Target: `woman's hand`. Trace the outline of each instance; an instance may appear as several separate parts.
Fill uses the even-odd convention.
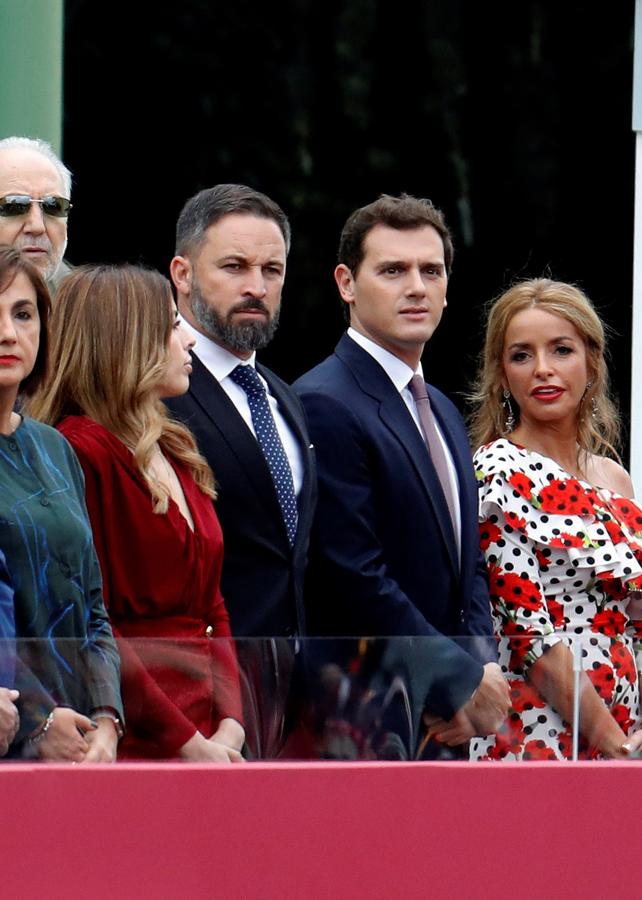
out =
[[[56,707],[53,712],[53,718],[46,732],[36,745],[39,758],[46,761],[62,761],[78,763],[83,761],[89,748],[89,744],[83,735],[84,732],[94,731],[97,727],[92,720],[70,708],[64,707]]]
[[[199,731],[179,749],[179,754],[185,761],[192,762],[211,762],[218,763],[243,762],[241,755],[235,750],[217,742],[213,738],[209,740],[204,737]]]
[[[237,751],[241,751],[245,740],[245,731],[241,724],[236,720],[232,718],[223,718],[220,722],[216,731],[209,740],[223,744]]]
[[[599,748],[603,756],[610,759],[623,760],[627,760],[631,759],[633,755],[638,753],[642,747],[642,730],[637,730],[622,740],[618,741],[604,742]]]
[[[0,688],[0,756],[5,755],[18,730],[20,721],[18,712],[15,702],[19,696],[19,691],[4,688]]]
[[[96,719],[97,726],[95,730],[86,733],[85,738],[89,748],[84,758],[83,763],[112,763],[116,761],[117,754],[118,734],[113,720],[107,717],[101,716]]]

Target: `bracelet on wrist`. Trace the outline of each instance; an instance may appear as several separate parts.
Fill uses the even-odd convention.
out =
[[[50,711],[41,729],[34,735],[33,735],[28,739],[31,744],[37,744],[43,739],[53,722],[55,710],[55,708]]]
[[[92,719],[96,720],[100,718],[106,718],[112,721],[117,735],[117,739],[120,740],[124,735],[124,730],[120,718],[113,712],[101,709],[93,713]]]

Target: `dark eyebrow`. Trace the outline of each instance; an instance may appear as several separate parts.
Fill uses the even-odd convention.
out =
[[[405,261],[401,260],[394,260],[385,260],[377,264],[377,269],[383,269],[396,266],[399,267],[405,267],[409,264]]]
[[[554,344],[558,343],[562,341],[569,341],[575,343],[576,339],[570,336],[561,335],[553,338],[548,341],[549,344]],[[532,345],[528,342],[515,342],[507,347],[507,350],[511,350],[521,348],[527,348]]]
[[[15,301],[12,305],[12,309],[18,309],[26,307],[37,307],[37,301],[26,298],[22,298]]]

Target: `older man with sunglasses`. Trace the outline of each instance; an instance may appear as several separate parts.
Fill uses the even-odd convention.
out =
[[[24,253],[38,268],[46,280],[55,283],[67,244],[67,218],[70,208],[71,173],[58,158],[49,144],[42,140],[23,137],[8,137],[0,141],[0,243],[10,244]]]

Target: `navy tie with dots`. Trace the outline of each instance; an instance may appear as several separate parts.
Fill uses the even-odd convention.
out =
[[[290,545],[294,544],[297,526],[297,502],[291,468],[280,438],[269,404],[265,388],[254,368],[249,365],[238,365],[230,374],[230,378],[246,392],[256,437],[270,471],[285,524]]]

